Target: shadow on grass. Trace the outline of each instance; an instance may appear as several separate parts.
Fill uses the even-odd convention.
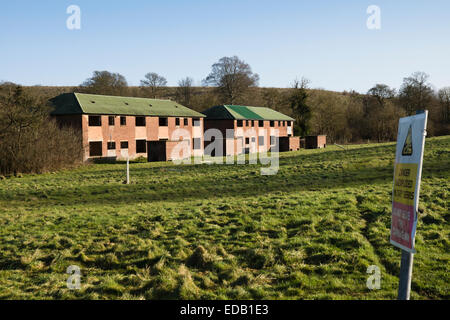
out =
[[[377,158],[381,152],[393,156],[390,152],[386,152],[386,146],[380,146],[362,149],[324,151],[319,153],[309,154],[304,154],[300,152],[284,155],[280,158],[280,171],[277,175],[263,176],[259,174],[260,165],[220,165],[186,165],[179,166],[171,165],[166,165],[155,167],[138,167],[132,168],[132,183],[134,175],[138,177],[133,184],[124,185],[119,182],[121,175],[117,168],[110,169],[86,171],[86,175],[108,175],[119,180],[115,183],[106,184],[84,185],[75,190],[71,187],[42,189],[38,192],[46,192],[46,197],[32,199],[31,203],[35,206],[40,206],[60,204],[65,205],[77,205],[81,203],[104,204],[114,205],[123,204],[130,204],[146,201],[160,201],[183,202],[189,200],[197,200],[248,196],[255,197],[279,191],[288,193],[357,187],[363,190],[367,186],[377,184],[392,183],[393,170],[392,165],[374,166],[361,166],[361,162],[372,157]],[[340,160],[344,161],[348,160],[349,169],[321,168],[312,171],[306,168],[298,170],[293,166],[297,163],[315,164],[328,159],[332,161]],[[437,158],[433,158],[424,163],[424,174],[450,176],[450,163],[441,161]],[[23,201],[28,199],[28,195],[14,193],[6,196],[7,201]],[[360,160],[356,163],[352,162],[355,156]],[[149,183],[144,182],[148,175]],[[161,175],[166,175],[163,181]],[[181,171],[184,175],[177,175]],[[213,175],[217,172],[222,175]],[[164,171],[160,175],[158,171]],[[151,181],[154,176],[155,182]]]

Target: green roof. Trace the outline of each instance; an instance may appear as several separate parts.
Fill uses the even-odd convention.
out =
[[[152,99],[131,97],[111,96],[75,93],[65,93],[50,100],[56,109],[50,114],[55,115],[91,114],[116,115],[134,115],[149,116],[204,117],[204,115],[188,108],[180,104],[170,100]]]
[[[263,107],[242,106],[234,105],[221,105],[219,106],[215,106],[209,109],[202,112],[209,119],[217,119],[224,120],[228,119],[247,120],[269,120],[294,121],[294,119],[288,116],[269,108]]]

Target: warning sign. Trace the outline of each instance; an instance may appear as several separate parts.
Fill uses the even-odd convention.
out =
[[[403,203],[401,204],[407,205],[414,206],[414,195],[416,183],[418,167],[418,164],[408,164],[400,163],[395,166],[394,179],[394,187],[393,198],[394,202]]]
[[[414,116],[399,119],[399,126],[394,174],[393,191],[393,199],[390,242],[394,245],[404,250],[415,253],[414,244],[417,221],[417,213],[419,194],[424,145],[426,133],[426,126],[428,111]]]
[[[413,151],[412,140],[412,126],[409,126],[409,128],[408,132],[402,151],[402,155],[405,156],[411,156]]]

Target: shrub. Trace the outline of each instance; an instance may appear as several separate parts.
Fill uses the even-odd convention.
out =
[[[80,133],[71,128],[61,128],[49,116],[49,109],[42,99],[24,94],[21,87],[17,86],[5,94],[0,94],[0,173],[6,175],[25,173],[39,173],[57,170],[73,166],[82,162],[82,145]]]

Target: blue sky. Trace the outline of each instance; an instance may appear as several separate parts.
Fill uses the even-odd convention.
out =
[[[188,0],[130,0],[126,1],[82,0],[28,1],[16,0],[2,3],[0,14],[0,80],[16,82],[25,85],[78,85],[91,75],[93,70],[106,70],[123,74],[131,85],[137,85],[147,72],[156,72],[166,77],[169,85],[176,85],[178,80],[187,76],[193,77],[198,85],[207,76],[213,63],[222,57],[236,55],[250,64],[254,72],[260,74],[260,87],[288,87],[294,78],[304,76],[311,80],[311,87],[340,91],[353,89],[365,93],[374,83],[384,83],[399,89],[403,79],[415,71],[426,71],[436,88],[450,85],[450,1],[362,0],[269,1],[263,0]],[[67,7],[74,4],[81,8],[81,30],[70,30],[66,28]],[[381,8],[381,30],[370,30],[365,26],[369,15],[365,12],[370,4]]]

